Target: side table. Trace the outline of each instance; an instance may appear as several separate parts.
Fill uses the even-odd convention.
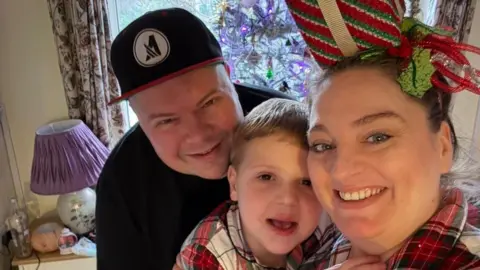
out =
[[[14,258],[12,262],[12,266],[18,266],[19,270],[85,270],[96,270],[96,257],[89,257],[79,256],[74,254],[64,255],[60,255],[59,251],[49,253],[34,253],[28,258],[22,259]]]

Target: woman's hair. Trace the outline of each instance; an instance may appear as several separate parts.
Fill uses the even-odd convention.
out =
[[[409,96],[413,101],[418,102],[424,106],[427,112],[430,126],[432,132],[438,132],[443,122],[447,123],[451,130],[454,155],[454,164],[450,172],[442,176],[441,181],[442,187],[446,190],[453,188],[460,188],[464,193],[464,195],[469,202],[476,205],[480,205],[480,164],[470,156],[459,146],[457,136],[450,115],[452,95],[441,90],[433,86],[426,92],[422,98],[417,98]],[[316,78],[312,78],[309,88],[311,89],[310,94],[307,100],[311,111],[312,100],[316,98],[321,84],[334,75],[343,71],[356,68],[373,68],[382,72],[396,81],[402,70],[404,59],[389,56],[385,54],[378,57],[367,60],[361,59],[360,54],[346,59],[333,66],[314,73]],[[445,81],[443,77],[439,76],[441,80]]]

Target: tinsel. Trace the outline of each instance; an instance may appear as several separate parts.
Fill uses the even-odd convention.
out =
[[[232,69],[232,81],[263,86],[284,92],[300,99],[306,96],[305,81],[315,64],[301,35],[284,1],[264,0],[257,0],[253,6],[245,8],[240,0],[219,0],[218,5],[218,15],[214,29],[220,41],[224,55]]]

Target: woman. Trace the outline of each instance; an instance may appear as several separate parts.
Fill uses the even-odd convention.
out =
[[[319,25],[326,23],[314,16],[323,16],[320,10],[335,12],[331,6],[312,11],[310,18],[305,15],[313,5],[302,7],[291,0],[292,14],[298,13],[297,22],[319,63],[328,66],[311,91],[311,113],[308,137],[310,148],[308,163],[309,172],[316,195],[334,223],[326,227],[321,250],[318,255],[323,258],[322,269],[367,256],[378,256],[388,269],[480,269],[480,232],[475,221],[480,193],[480,171],[476,162],[460,168],[473,172],[457,174],[452,168],[466,157],[459,154],[457,140],[449,114],[452,92],[464,90],[480,93],[480,72],[471,68],[460,50],[467,50],[479,53],[480,49],[457,44],[450,38],[412,19],[405,19],[392,32],[386,33],[396,22],[389,22],[387,27],[373,31],[380,45],[345,55],[349,48],[365,48],[368,44],[358,29],[363,25],[343,29],[342,36],[349,34],[354,38],[337,39],[334,32],[342,28],[337,17],[335,28],[330,30],[333,34],[327,37],[328,32],[314,25],[309,33],[306,29],[313,20]],[[332,47],[316,48],[325,45],[317,40],[335,40],[344,55],[333,55],[338,50]],[[348,21],[348,26],[373,14],[372,8]],[[355,16],[349,4],[342,3],[337,10],[350,8],[348,16]],[[378,11],[377,17],[393,18],[402,12],[393,12],[388,17]],[[380,43],[385,35],[392,41],[391,47]],[[385,11],[390,6],[387,1],[380,1]],[[317,39],[312,39],[314,31],[319,31]],[[374,38],[367,37],[369,43],[377,42]],[[357,44],[344,44],[350,40]],[[317,2],[321,5],[332,1]]]
[[[480,231],[467,221],[468,213],[478,202],[480,173],[457,175],[451,170],[452,163],[462,155],[456,155],[458,145],[449,114],[451,95],[433,87],[421,99],[413,98],[402,91],[396,80],[399,68],[398,58],[385,56],[369,61],[352,58],[345,60],[329,70],[318,83],[312,102],[309,138],[310,149],[308,165],[313,186],[318,198],[336,226],[331,225],[326,231],[324,247],[328,255],[322,268],[341,263],[348,258],[377,255],[386,263],[388,269],[470,269],[480,266]]]

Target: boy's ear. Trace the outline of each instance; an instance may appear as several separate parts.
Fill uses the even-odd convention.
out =
[[[228,169],[227,175],[230,187],[230,197],[232,201],[237,201],[238,199],[236,182],[237,178],[237,174],[236,171],[234,167],[230,165]]]

